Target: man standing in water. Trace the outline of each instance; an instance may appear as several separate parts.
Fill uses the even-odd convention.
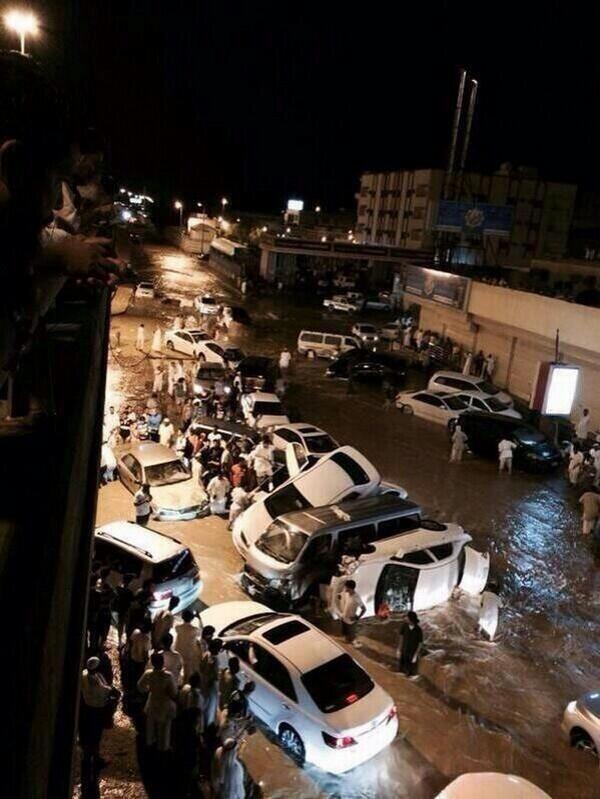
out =
[[[402,624],[399,634],[400,636],[397,651],[399,667],[399,671],[411,679],[418,679],[418,662],[423,643],[423,633],[419,623],[417,614],[410,610],[407,614],[407,621]]]

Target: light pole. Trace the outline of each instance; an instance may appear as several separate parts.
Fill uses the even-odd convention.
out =
[[[229,202],[227,198],[223,197],[221,200],[222,210],[222,215],[224,218],[225,210],[225,209]]]
[[[20,38],[20,47],[22,55],[26,55],[25,44],[25,39],[26,35],[36,36],[38,32],[38,21],[33,13],[16,9],[6,13],[4,17],[4,22],[6,27],[18,34]]]
[[[179,227],[182,228],[183,226],[182,218],[183,210],[183,204],[181,201],[177,200],[174,203],[174,208],[179,211]]]

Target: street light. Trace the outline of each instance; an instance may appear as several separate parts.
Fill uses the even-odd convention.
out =
[[[4,18],[4,22],[7,28],[18,34],[20,38],[21,54],[26,55],[25,44],[25,39],[26,35],[36,36],[38,32],[38,21],[34,14],[30,12],[15,9],[5,14]]]
[[[181,201],[177,200],[174,203],[174,208],[179,211],[179,223],[180,229],[183,225],[182,222],[183,204]]]
[[[315,212],[320,214],[321,208],[318,204],[315,208]]]
[[[223,197],[221,200],[222,210],[222,215],[224,216],[226,206],[227,206],[229,202],[227,198]]]

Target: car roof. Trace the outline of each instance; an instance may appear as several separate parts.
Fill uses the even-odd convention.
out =
[[[404,500],[393,494],[386,494],[360,499],[298,511],[293,511],[278,518],[293,526],[297,526],[309,534],[319,531],[324,528],[372,518],[376,514],[386,514],[402,513],[406,515],[421,513],[420,506],[409,500]],[[349,520],[343,518],[343,514],[350,516]]]
[[[119,458],[127,454],[132,454],[139,461],[142,466],[150,466],[179,459],[175,451],[170,448],[155,442],[149,441],[141,441],[124,446],[119,453]]]
[[[255,402],[275,402],[280,404],[280,398],[276,394],[269,392],[252,392],[247,395]]]
[[[150,287],[154,288],[154,284],[150,281],[141,281],[138,285],[138,287]]]
[[[303,674],[343,654],[344,650],[325,634],[311,625],[304,618],[291,615],[281,616],[255,630],[250,637],[258,643],[263,643],[278,653]],[[278,644],[274,644],[264,638],[264,633],[272,630],[283,624],[296,619],[300,621],[309,629]]]
[[[448,543],[467,543],[473,539],[460,525],[450,523],[446,524],[438,523],[432,523],[445,529],[428,529],[422,525],[427,523],[427,519],[421,525],[412,530],[397,533],[387,538],[373,543],[374,551],[361,556],[362,560],[378,560],[382,558],[401,558],[409,553]]]
[[[296,423],[291,423],[278,427],[275,434],[282,429],[290,430],[298,433],[303,436],[309,437],[315,435],[329,435],[323,430],[316,426],[301,422]]]
[[[168,559],[185,549],[184,545],[177,540],[147,527],[143,527],[134,523],[126,521],[116,521],[98,526],[95,530],[95,537],[99,540],[107,540],[117,544],[122,548],[149,562],[160,562]]]
[[[269,366],[269,367],[274,365],[274,361],[270,358],[266,356],[253,356],[246,356],[240,363],[238,369],[246,367],[262,367]]]
[[[483,411],[472,411],[461,418],[461,427],[463,423],[462,419],[482,419],[496,422],[515,429],[520,428],[536,432],[545,436],[544,433],[522,419]]]

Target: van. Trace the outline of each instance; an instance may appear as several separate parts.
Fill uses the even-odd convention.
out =
[[[311,357],[335,358],[341,354],[355,348],[361,348],[361,341],[356,336],[343,334],[318,332],[302,330],[298,336],[297,345],[297,349],[298,353]]]
[[[267,529],[248,549],[242,579],[242,586],[252,596],[277,604],[289,605],[301,600],[320,583],[328,583],[342,556],[407,529],[418,528],[422,512],[419,506],[394,494],[380,494],[375,496],[320,507],[292,511],[276,518]]]

